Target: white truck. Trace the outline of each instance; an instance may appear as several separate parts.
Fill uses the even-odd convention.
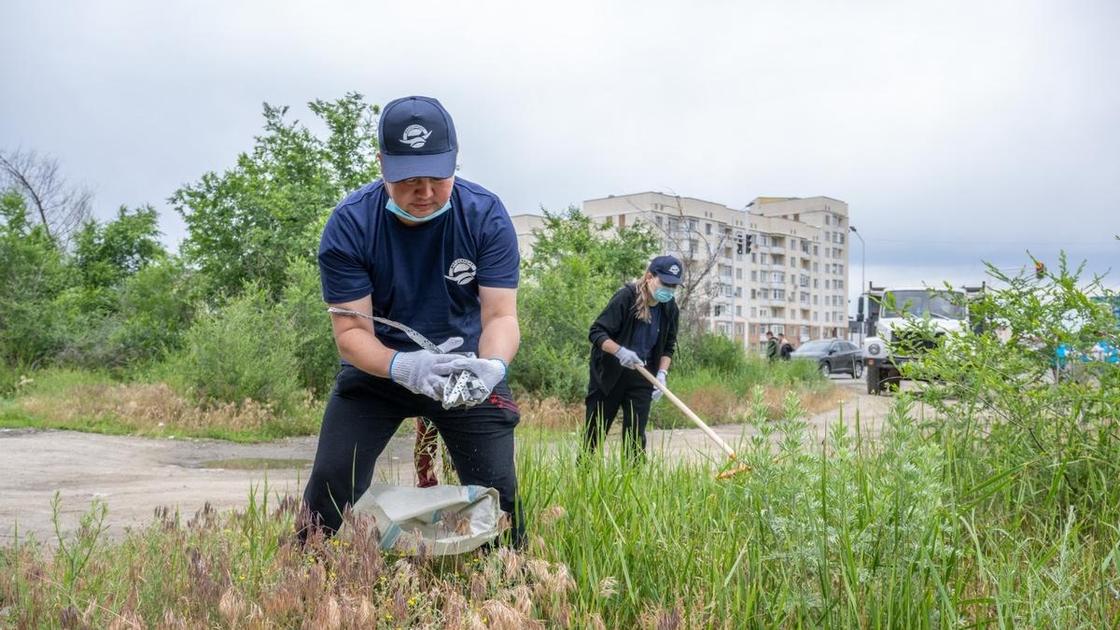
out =
[[[947,333],[965,330],[970,326],[967,298],[983,291],[984,287],[963,287],[959,290],[937,289],[926,287],[876,287],[870,282],[867,291],[859,298],[856,319],[863,333],[862,354],[868,394],[878,394],[885,388],[905,379],[900,368],[923,349],[937,343],[936,339]],[[914,319],[923,320],[920,327],[915,324]],[[900,348],[908,348],[907,353],[900,352]]]

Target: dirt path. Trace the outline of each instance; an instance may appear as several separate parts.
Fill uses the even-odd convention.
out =
[[[211,440],[178,440],[112,436],[64,431],[0,430],[0,545],[12,542],[17,528],[21,539],[29,533],[41,541],[54,542],[51,500],[57,491],[60,501],[59,519],[64,532],[72,531],[95,498],[107,502],[109,535],[120,536],[126,527],[148,524],[157,506],[177,507],[186,519],[208,502],[219,510],[247,505],[252,487],[260,488],[267,481],[270,496],[301,493],[315,451],[316,437],[297,438],[264,444],[245,445]],[[862,425],[870,435],[878,432],[891,399],[864,395],[862,382],[837,377],[835,383],[851,395],[842,406],[845,423],[854,424],[854,411],[860,410]],[[650,432],[650,447],[655,451],[682,457],[721,457],[717,447],[697,429]],[[377,483],[414,484],[411,437],[394,438],[374,470]],[[840,420],[839,409],[809,419],[821,438],[830,423]],[[743,426],[728,425],[714,428],[723,438],[734,445],[744,434]]]

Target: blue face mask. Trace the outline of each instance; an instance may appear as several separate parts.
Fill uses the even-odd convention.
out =
[[[387,203],[387,209],[394,214],[403,219],[414,222],[422,223],[430,221],[440,216],[452,207],[449,199],[441,208],[429,215],[424,217],[418,217],[409,213],[398,205],[390,198]]]
[[[674,299],[675,290],[664,287],[658,287],[653,293],[654,299],[661,303],[667,303]]]

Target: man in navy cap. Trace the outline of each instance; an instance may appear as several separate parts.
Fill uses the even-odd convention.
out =
[[[521,342],[516,311],[519,259],[515,230],[499,197],[478,185],[456,177],[457,139],[452,118],[436,99],[414,96],[391,101],[382,111],[378,126],[379,156],[382,178],[349,194],[334,210],[322,235],[318,258],[324,299],[332,308],[332,327],[343,364],[325,410],[315,461],[304,495],[306,510],[300,532],[304,538],[313,526],[332,534],[341,525],[343,509],[357,500],[370,486],[375,461],[404,418],[427,417],[444,439],[462,483],[497,488],[502,509],[512,515],[512,543],[520,544],[523,537],[514,460],[514,429],[520,417],[506,381],[507,368]],[[447,380],[466,370],[474,381],[467,405],[444,405]],[[376,323],[353,313],[379,317],[398,325]],[[415,332],[428,341],[428,350],[415,340]]]
[[[586,410],[585,451],[593,451],[608,431],[620,408],[623,414],[623,444],[628,453],[639,458],[645,455],[646,440],[645,431],[651,404],[662,396],[661,389],[655,389],[635,368],[642,365],[652,373],[656,371],[657,378],[664,386],[676,346],[679,310],[674,301],[675,292],[682,279],[683,266],[674,256],[659,256],[652,259],[643,277],[620,288],[590,327],[589,338],[592,344],[588,393],[585,400]]]

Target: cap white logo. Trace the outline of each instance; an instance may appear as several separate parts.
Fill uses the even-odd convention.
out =
[[[674,264],[669,267],[669,272],[674,275],[679,275],[680,273],[680,269],[678,265]]]
[[[460,285],[467,285],[475,279],[477,269],[475,263],[467,259],[459,258],[452,263],[445,278],[454,282]]]
[[[414,124],[408,126],[404,131],[400,139],[401,142],[407,144],[414,149],[423,147],[432,132],[420,125]]]

